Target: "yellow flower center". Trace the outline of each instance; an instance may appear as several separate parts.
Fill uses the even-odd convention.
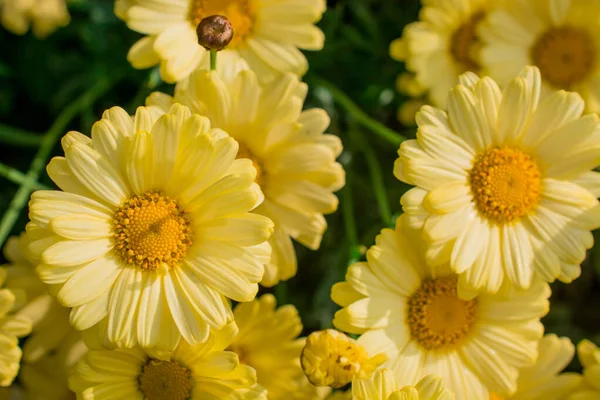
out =
[[[150,400],[186,400],[191,398],[192,385],[191,374],[189,370],[176,362],[170,362],[151,359],[143,368],[139,379],[139,385],[145,399]]]
[[[461,68],[463,72],[470,71],[478,71],[480,68],[479,64],[474,60],[473,55],[476,46],[479,42],[476,31],[478,24],[482,21],[485,16],[485,12],[478,12],[473,14],[471,18],[466,22],[459,26],[457,30],[452,35],[450,39],[450,53],[454,59]]]
[[[497,224],[505,224],[517,220],[528,213],[538,204],[542,187],[541,180],[541,174],[537,162],[529,155],[518,149],[505,147],[501,148],[492,148],[477,156],[470,172],[470,185],[475,205],[480,215]]]
[[[239,145],[239,149],[236,159],[246,158],[251,160],[256,170],[256,175],[255,182],[262,186],[264,174],[264,170],[263,166],[261,162],[251,151],[247,146],[240,142]]]
[[[542,77],[551,84],[560,88],[568,89],[573,85],[584,81],[590,74],[595,66],[596,56],[596,50],[591,37],[586,31],[578,28],[567,26],[551,28],[542,35],[532,49],[532,56],[534,63],[540,70]]]
[[[503,397],[499,395],[494,393],[490,393],[490,399],[488,400],[504,400],[504,397]]]
[[[408,302],[408,314],[407,318],[412,337],[423,347],[428,350],[438,350],[451,349],[461,342],[471,331],[476,321],[477,313],[477,300],[462,300],[457,297],[457,280],[453,278],[440,278],[424,280],[418,291],[411,296]]]
[[[232,25],[234,33],[233,38],[227,48],[234,48],[243,41],[244,37],[251,33],[254,18],[249,4],[250,0],[191,0],[190,21],[195,28],[203,18],[213,15],[222,15],[228,18]]]
[[[123,260],[129,264],[135,265],[146,270],[155,270],[163,263],[171,267],[177,266],[185,256],[187,250],[191,244],[192,235],[189,220],[176,201],[160,193],[150,192],[141,195],[137,195],[129,199],[123,206],[116,210],[114,220],[116,247]]]

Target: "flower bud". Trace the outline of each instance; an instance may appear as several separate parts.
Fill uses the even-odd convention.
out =
[[[301,363],[305,374],[311,383],[316,386],[330,386],[334,388],[339,388],[351,382],[354,377],[369,376],[387,357],[382,353],[370,358],[364,348],[351,338],[340,332],[329,329],[322,331],[314,332],[307,337],[306,343],[301,355]]]
[[[226,47],[232,40],[234,33],[231,23],[224,15],[212,15],[201,20],[197,28],[198,43],[206,49],[210,51],[220,51],[226,48]]]

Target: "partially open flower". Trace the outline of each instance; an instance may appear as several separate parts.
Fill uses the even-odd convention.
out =
[[[310,334],[307,339],[301,357],[302,367],[310,382],[317,386],[330,386],[334,388],[339,388],[351,382],[354,377],[367,377],[381,364],[386,361],[387,356],[382,353],[370,358],[364,348],[351,338],[344,334],[335,330],[328,329]]]

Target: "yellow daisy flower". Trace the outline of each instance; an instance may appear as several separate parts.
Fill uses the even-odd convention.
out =
[[[461,83],[450,92],[447,112],[426,105],[419,114],[417,139],[406,141],[401,145],[393,173],[401,180],[416,186],[403,196],[401,202],[414,227],[423,228],[424,236],[430,246],[427,252],[430,260],[436,264],[450,260],[451,267],[460,277],[461,296],[469,296],[468,290],[498,291],[503,282],[522,288],[531,287],[534,273],[546,281],[560,280],[568,283],[580,275],[580,264],[594,241],[590,230],[600,227],[600,207],[597,199],[600,173],[589,171],[600,164],[600,125],[598,115],[581,116],[585,104],[579,95],[562,91],[553,94],[538,104],[540,95],[540,75],[538,69],[529,67],[509,83],[502,93],[493,80],[468,74],[461,77]]]
[[[63,191],[37,191],[30,200],[29,249],[42,260],[36,271],[45,283],[56,286],[57,299],[63,306],[72,308],[69,318],[76,329],[85,330],[102,322],[98,331],[106,342],[129,348],[137,344],[166,351],[174,349],[182,336],[190,345],[207,340],[211,328],[219,330],[234,319],[227,298],[250,302],[256,295],[270,251],[267,241],[273,229],[272,222],[264,216],[247,213],[260,202],[260,194],[252,185],[257,173],[250,160],[235,160],[238,144],[223,131],[211,129],[207,118],[192,114],[188,108],[175,104],[166,114],[159,117],[141,106],[133,118],[117,106],[105,112],[102,119],[93,126],[91,139],[77,132],[70,132],[61,140],[66,157],[55,157],[48,166],[48,174]]]
[[[266,400],[266,390],[256,385],[256,372],[250,367],[239,363],[237,355],[232,352],[213,349],[215,338],[212,334],[205,342],[193,346],[182,340],[175,351],[167,356],[158,357],[154,354],[145,352],[140,348],[108,350],[104,349],[91,349],[77,365],[74,373],[69,380],[69,387],[81,398],[98,400],[119,399],[144,400],[210,400]]]
[[[87,353],[88,349],[80,338],[80,334],[67,336],[51,354],[46,354],[34,363],[24,363],[22,364],[18,379],[24,390],[25,394],[22,398],[28,400],[66,400],[75,399],[75,393],[68,388],[68,379],[78,361]]]
[[[17,316],[13,314],[14,308],[18,295],[14,293],[9,288],[0,288],[0,387],[6,387],[10,385],[18,373],[23,351],[19,347],[18,338],[28,335],[31,331],[31,322],[26,318],[22,316]],[[0,268],[0,287],[3,286],[7,276],[7,272],[6,268]]]
[[[23,234],[19,238],[15,237],[9,238],[4,249],[5,255],[10,264],[6,266],[8,275],[6,281],[5,286],[13,291],[20,300],[15,306],[18,315],[30,320],[32,325],[31,334],[23,346],[23,361],[27,363],[35,363],[49,352],[53,351],[69,337],[79,337],[80,335],[71,325],[69,321],[69,310],[64,307],[48,292],[50,288],[40,280],[35,271],[35,265],[41,260],[32,258],[32,254],[27,249],[28,243],[27,236]]]
[[[582,340],[577,346],[578,357],[584,369],[583,374],[584,381],[580,387],[573,391],[570,395],[566,397],[566,400],[595,400],[600,399],[600,349],[593,343],[588,340]]]
[[[486,14],[493,10],[501,0],[422,0],[423,6],[420,12],[420,20],[410,24],[405,27],[402,38],[394,40],[390,47],[390,56],[399,61],[404,61],[408,70],[416,74],[417,81],[429,91],[429,96],[434,105],[443,107],[446,103],[446,99],[449,91],[456,83],[458,76],[467,71],[477,72],[480,68],[478,61],[478,51],[480,46],[477,29]]]
[[[393,371],[400,385],[413,385],[429,374],[440,376],[446,385],[460,400],[480,400],[489,398],[489,391],[500,393],[515,393],[518,370],[533,364],[537,356],[537,345],[543,334],[543,327],[539,320],[548,311],[550,290],[546,283],[536,280],[528,291],[514,291],[508,295],[482,293],[469,301],[458,298],[457,287],[458,278],[447,263],[433,267],[425,258],[426,245],[420,237],[420,232],[411,228],[404,214],[398,219],[396,229],[384,229],[376,239],[376,245],[368,249],[366,262],[359,262],[349,267],[345,282],[335,284],[332,289],[332,299],[344,308],[336,313],[333,322],[338,329],[362,335],[357,341],[370,355],[384,353],[389,357],[383,366]]]
[[[560,373],[571,361],[575,352],[574,344],[566,337],[560,338],[553,334],[543,336],[539,344],[539,355],[535,365],[520,370],[517,385],[517,391],[511,396],[501,396],[497,394],[492,394],[489,400],[562,400],[581,385],[582,377],[576,373]]]
[[[508,0],[506,6],[489,14],[487,20],[481,24],[480,34],[483,45],[481,52],[481,62],[485,72],[502,84],[506,83],[519,73],[520,69],[527,65],[536,65],[541,71],[544,92],[562,89],[579,92],[584,99],[588,110],[596,112],[600,111],[600,64],[598,58],[600,47],[600,5],[597,1],[579,0]]]
[[[127,59],[136,68],[146,68],[159,64],[163,80],[172,83],[182,80],[198,67],[208,70],[209,62],[208,51],[198,45],[196,27],[203,18],[217,14],[226,16],[231,22],[234,32],[233,40],[224,51],[219,52],[219,67],[228,63],[239,63],[245,68],[253,69],[264,83],[283,73],[290,72],[300,75],[305,74],[308,68],[307,59],[298,49],[320,50],[324,43],[324,34],[314,24],[319,21],[326,8],[325,0],[277,0],[273,1],[251,0],[116,0],[115,11],[116,15],[125,21],[130,29],[148,35],[132,46]]]
[[[444,387],[442,380],[438,377],[430,375],[423,378],[413,386],[406,386],[402,387],[398,385],[392,372],[387,369],[379,369],[370,377],[364,377],[353,380],[352,387],[352,399],[357,400],[455,400],[454,394]]]
[[[229,81],[214,72],[198,71],[190,76],[189,83],[178,85],[174,99],[161,93],[155,93],[148,98],[147,105],[166,111],[174,101],[189,106],[192,111],[207,116],[215,127],[224,130],[240,143],[239,157],[250,158],[258,171],[256,180],[266,199],[254,212],[268,217],[275,222],[275,231],[269,242],[273,250],[271,261],[267,265],[262,285],[273,286],[281,280],[286,280],[296,275],[297,263],[292,238],[311,249],[318,249],[327,224],[323,215],[334,212],[338,205],[338,199],[333,193],[341,188],[345,182],[344,169],[335,160],[342,150],[341,140],[333,135],[323,133],[331,121],[323,109],[313,109],[301,111],[307,86],[290,73],[265,86],[259,86],[256,73],[244,70]]]
[[[19,35],[24,35],[29,29],[30,25],[35,36],[39,38],[45,38],[59,28],[68,25],[70,19],[65,0],[0,0],[0,23],[8,30]]]
[[[217,333],[218,342],[222,344],[218,350],[224,349],[235,352],[239,356],[240,363],[250,366],[256,371],[258,383],[268,390],[269,400],[287,399],[300,388],[301,380],[306,381],[301,369],[299,359],[305,339],[297,339],[302,330],[302,324],[296,308],[291,305],[285,305],[276,309],[276,301],[274,295],[266,294],[252,302],[238,304],[234,309],[235,324],[231,324]]]

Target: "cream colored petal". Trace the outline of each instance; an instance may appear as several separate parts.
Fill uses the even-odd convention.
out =
[[[247,60],[253,70],[255,70],[252,61],[257,60],[280,72],[291,72],[298,75],[304,75],[308,69],[308,63],[304,56],[295,46],[287,44],[283,44],[269,40],[256,37],[246,39],[245,43],[253,54],[257,56],[255,60]],[[243,56],[248,53],[242,53]]]
[[[52,245],[45,250],[42,255],[42,262],[48,264],[59,266],[71,266],[85,263],[96,260],[109,252],[114,246],[113,238],[102,238],[93,240],[81,241],[64,240]]]
[[[470,206],[472,199],[471,190],[469,186],[466,182],[452,182],[436,188],[429,192],[425,198],[422,206],[428,211],[434,214],[443,214],[452,213],[464,208],[466,206]]]
[[[238,145],[233,138],[226,138],[216,142],[213,149],[207,153],[207,164],[203,168],[202,175],[194,179],[193,185],[187,188],[180,196],[183,204],[191,201],[205,190],[216,182],[224,177],[236,157],[238,149]],[[197,148],[196,152],[202,154],[206,154],[206,149]]]
[[[72,309],[70,315],[70,322],[76,330],[85,330],[90,328],[102,320],[108,314],[108,301],[110,292],[108,291],[95,299]]]
[[[203,221],[201,225],[201,232],[197,232],[198,236],[203,239],[223,241],[224,243],[231,242],[235,243],[239,246],[251,246],[259,244],[267,240],[271,235],[274,229],[272,221],[262,215],[252,214],[240,215],[229,218],[223,218]]]
[[[96,151],[87,146],[75,143],[65,153],[68,165],[75,176],[92,192],[97,196],[113,206],[119,206],[123,200],[129,197],[130,190],[118,171],[105,159]]]
[[[477,375],[490,391],[501,393],[513,393],[516,388],[516,382],[518,374],[517,368],[511,366],[503,359],[498,357],[494,349],[481,341],[477,339],[473,339],[460,348],[459,353],[464,363],[468,365]]]
[[[79,306],[95,299],[110,289],[113,285],[123,270],[118,260],[113,256],[108,256],[96,260],[84,266],[68,280],[59,292],[57,298],[62,305],[66,307],[72,307]]]
[[[47,229],[54,218],[76,214],[82,214],[101,219],[110,219],[113,213],[111,209],[102,204],[91,199],[70,193],[55,191],[36,191],[31,196],[29,217],[37,226]]]
[[[578,94],[559,91],[550,95],[543,100],[532,116],[529,124],[521,140],[524,145],[529,147],[534,148],[545,139],[550,134],[561,127],[566,123],[574,120],[580,117],[584,109],[584,102]]]
[[[99,200],[96,196],[83,185],[73,174],[69,167],[65,158],[63,157],[53,157],[50,161],[46,168],[48,175],[59,188],[65,192],[79,195],[83,197]]]
[[[588,114],[580,118],[567,122],[559,128],[550,133],[537,147],[535,151],[545,165],[551,165],[566,155],[568,156],[571,150],[590,142],[594,138],[599,136],[593,134],[600,126],[600,118],[595,114]]]
[[[139,344],[144,347],[148,347],[155,348],[160,351],[171,351],[176,348],[181,336],[177,329],[170,312],[163,289],[162,279],[155,271],[149,271],[146,284],[143,288],[143,292],[140,298],[138,318],[137,319],[137,333]]]
[[[154,185],[155,177],[154,169],[155,163],[153,149],[154,147],[152,137],[148,132],[140,131],[133,136],[130,147],[125,166],[125,170],[127,174],[131,187],[136,194],[140,195],[154,188],[159,187]],[[156,165],[161,165],[157,163]]]
[[[135,5],[127,11],[127,24],[130,29],[145,34],[156,35],[168,29],[174,25],[183,23],[186,19],[186,15],[185,11],[174,8],[161,7],[160,9],[152,7]]]
[[[137,344],[137,323],[140,298],[147,279],[146,271],[131,266],[122,269],[120,275],[115,281],[110,295],[109,302],[107,337],[110,342],[115,344],[120,347],[130,348]]]
[[[451,90],[448,100],[448,113],[450,124],[454,133],[460,138],[464,140],[470,147],[476,151],[484,150],[489,140],[484,134],[489,133],[490,130],[484,117],[479,110],[480,105],[472,91],[462,86],[458,86]]]
[[[503,93],[503,98],[498,110],[497,130],[494,145],[503,145],[509,143],[514,143],[522,134],[532,112],[529,102],[530,98],[526,80],[523,78],[516,78],[508,83]]]
[[[175,272],[178,282],[185,294],[187,300],[200,316],[214,329],[219,329],[229,323],[234,318],[229,304],[225,298],[214,290],[205,285],[190,271],[185,268],[178,268]]]
[[[250,301],[255,297],[258,290],[258,283],[262,278],[264,271],[264,267],[261,263],[257,265],[255,260],[251,259],[248,253],[240,247],[221,245],[222,249],[218,249],[216,242],[211,245],[213,251],[227,251],[230,255],[230,259],[217,258],[213,256],[202,255],[188,260],[187,265],[190,269],[201,281],[221,294],[236,301]]]
[[[160,117],[154,125],[151,132],[152,138],[152,144],[154,153],[153,157],[154,163],[161,167],[154,171],[154,185],[157,187],[165,187],[170,179],[177,160],[180,132],[185,121],[192,115],[188,108],[175,103],[171,108],[168,113]]]
[[[167,303],[175,324],[178,328],[184,340],[192,345],[206,341],[210,332],[210,328],[205,321],[204,315],[198,313],[194,306],[187,297],[184,289],[177,279],[173,279],[177,275],[168,273],[162,279]]]
[[[109,237],[113,237],[113,226],[109,218],[100,218],[86,214],[69,214],[56,217],[50,221],[49,228],[57,234],[65,238],[75,240],[89,240]]]
[[[529,288],[533,275],[533,266],[534,254],[528,234],[522,224],[504,225],[500,231],[501,237],[501,255],[503,262],[504,269],[510,282],[518,288],[523,289]]]
[[[590,192],[596,198],[600,197],[600,172],[592,171],[587,171],[575,179],[572,180],[572,182],[582,187]]]

